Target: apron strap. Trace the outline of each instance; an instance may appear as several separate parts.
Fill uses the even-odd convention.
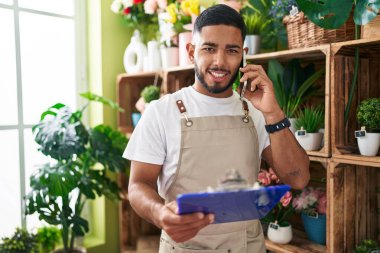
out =
[[[186,113],[187,111],[185,106],[182,100],[178,100],[177,99],[176,104],[181,114],[185,117],[186,121],[186,125],[187,127],[191,127],[193,124],[193,122],[187,117]]]
[[[244,117],[243,115],[242,119],[244,123],[248,123],[249,121],[249,108],[247,102],[244,100],[242,100],[242,105],[244,113]]]

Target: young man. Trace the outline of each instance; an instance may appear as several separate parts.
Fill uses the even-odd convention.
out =
[[[241,101],[238,94],[232,91],[232,84],[237,75],[243,54],[243,43],[245,35],[245,25],[239,13],[225,5],[216,5],[205,10],[196,20],[193,35],[193,43],[187,45],[189,59],[194,63],[195,73],[195,85],[165,96],[148,107],[129,141],[124,157],[132,161],[129,188],[129,200],[134,209],[144,218],[162,229],[160,252],[265,252],[264,237],[258,220],[217,224],[212,224],[214,219],[212,214],[195,213],[188,215],[177,215],[176,195],[181,193],[203,191],[209,186],[216,187],[219,180],[228,169],[237,169],[243,177],[252,185],[257,179],[261,156],[273,167],[281,180],[294,188],[302,189],[309,181],[309,159],[288,128],[288,123],[275,98],[273,86],[262,67],[257,65],[248,65],[240,69],[243,74],[241,82],[248,80],[250,89],[245,93],[245,102]],[[269,135],[266,131],[265,125],[277,125],[269,130]]]

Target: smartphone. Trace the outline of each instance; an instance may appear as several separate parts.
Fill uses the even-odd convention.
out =
[[[240,83],[240,79],[242,75],[242,74],[239,70],[237,77],[238,75],[239,80],[238,80],[240,88],[240,99],[243,99],[245,91],[246,91],[247,87],[247,81],[246,81],[242,83]],[[247,63],[246,60],[246,52],[247,51],[243,50],[243,58],[241,63],[241,67],[245,67]]]

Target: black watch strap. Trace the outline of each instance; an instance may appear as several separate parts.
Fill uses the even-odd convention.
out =
[[[265,128],[268,133],[273,133],[281,130],[285,128],[290,127],[290,122],[288,118],[284,118],[284,119],[274,124],[269,125],[265,125]]]

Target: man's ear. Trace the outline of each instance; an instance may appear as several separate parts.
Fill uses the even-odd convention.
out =
[[[191,63],[194,63],[194,45],[190,43],[187,43],[186,48],[186,49],[188,53],[189,61],[190,59]]]

